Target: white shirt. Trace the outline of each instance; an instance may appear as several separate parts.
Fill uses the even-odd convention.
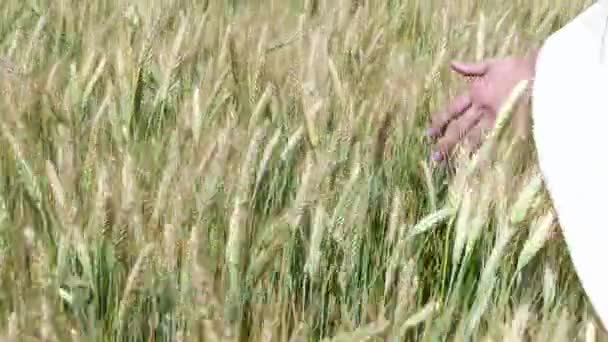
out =
[[[579,279],[604,327],[608,328],[608,36],[608,0],[599,0],[546,40],[538,55],[532,102],[533,131],[540,167]]]

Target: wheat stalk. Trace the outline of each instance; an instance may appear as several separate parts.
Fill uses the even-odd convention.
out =
[[[237,320],[237,311],[240,310],[240,303],[242,283],[242,274],[245,270],[244,249],[248,247],[248,237],[250,233],[248,229],[249,206],[251,187],[255,173],[255,162],[257,158],[258,148],[266,132],[265,126],[256,129],[249,145],[245,159],[240,169],[240,176],[238,181],[233,210],[230,219],[228,237],[225,253],[230,280],[229,287],[229,304],[227,307],[227,315],[231,321]]]
[[[553,211],[549,211],[534,224],[531,230],[531,234],[530,236],[524,245],[520,254],[517,264],[517,270],[520,271],[525,267],[544,245],[549,238],[553,229],[556,218]]]
[[[145,270],[148,259],[154,248],[154,244],[147,244],[141,251],[129,274],[118,308],[118,336],[123,336],[123,329],[127,323],[127,314],[131,304],[134,300],[133,293],[140,284],[143,275]]]

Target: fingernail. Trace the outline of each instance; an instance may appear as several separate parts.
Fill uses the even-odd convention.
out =
[[[434,161],[440,161],[442,158],[442,156],[440,152],[436,151],[437,152],[432,153],[431,157],[433,160]]]

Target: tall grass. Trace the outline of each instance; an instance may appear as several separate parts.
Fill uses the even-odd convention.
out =
[[[431,165],[422,129],[430,114],[463,84],[444,67],[450,58],[473,59],[525,52],[579,12],[590,1],[463,1],[413,0],[371,1],[241,1],[3,0],[0,4],[0,310],[1,333],[7,341],[212,341],[421,340],[594,341],[600,333],[570,264],[538,172],[530,142],[510,139],[509,124],[498,128],[474,159],[457,156],[450,165]]]

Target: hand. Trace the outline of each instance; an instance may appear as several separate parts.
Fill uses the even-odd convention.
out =
[[[500,59],[489,59],[478,63],[470,64],[458,62],[451,62],[452,69],[461,75],[472,79],[468,91],[452,100],[447,107],[432,115],[430,127],[427,131],[427,136],[438,139],[436,148],[432,155],[433,160],[438,161],[442,160],[458,144],[465,142],[471,151],[477,149],[482,142],[486,132],[492,129],[495,123],[496,117],[504,102],[509,96],[518,82],[527,79],[531,80],[534,75],[536,51],[523,58],[511,57]],[[517,126],[518,133],[524,134],[527,127],[527,117],[521,107],[529,102],[529,93],[527,98],[520,98],[514,121]]]

